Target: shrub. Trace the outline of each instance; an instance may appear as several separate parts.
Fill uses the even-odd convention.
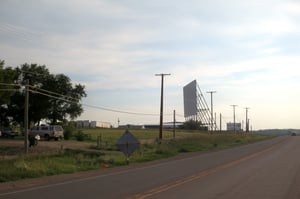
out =
[[[77,141],[84,141],[87,136],[88,135],[84,134],[80,129],[75,136]]]
[[[201,121],[197,121],[190,119],[192,120],[189,120],[185,122],[184,121],[183,128],[183,129],[192,130],[203,130],[207,131],[208,130],[206,126],[205,127]]]
[[[65,127],[64,134],[64,139],[66,140],[68,140],[72,137],[73,133],[73,132],[75,129],[76,128],[70,125],[69,125]]]

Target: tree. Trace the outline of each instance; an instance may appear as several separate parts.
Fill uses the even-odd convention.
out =
[[[62,74],[57,74],[59,75],[53,75],[49,77],[47,85],[45,89],[46,90],[53,90],[53,88],[55,88],[55,92],[61,94],[56,97],[57,98],[52,98],[49,100],[50,104],[50,109],[48,110],[47,119],[49,119],[50,120],[52,124],[56,124],[58,121],[62,121],[66,119],[68,116],[72,119],[73,119],[79,116],[83,111],[82,105],[78,103],[82,97],[86,97],[87,96],[84,90],[84,86],[77,84],[73,87],[70,81],[69,77],[66,76]]]
[[[13,85],[16,78],[16,74],[15,70],[10,67],[8,67],[4,68],[5,62],[2,60],[0,60],[0,90],[0,105],[6,104],[9,102],[10,96],[12,96],[15,88],[16,89],[17,89],[16,86]]]
[[[184,129],[193,130],[207,130],[207,127],[203,125],[201,121],[193,120],[191,119],[189,120],[185,122],[184,121],[183,127]]]
[[[0,60],[0,125],[3,126],[7,126],[9,122],[8,107],[10,103],[10,99],[12,95],[16,92],[19,87],[14,85],[14,82],[17,76],[16,73],[16,71],[10,67],[8,67],[4,68],[5,63],[4,60]]]
[[[80,102],[82,98],[87,96],[83,85],[77,84],[73,86],[69,77],[62,74],[55,75],[50,73],[45,65],[29,64],[26,63],[15,69],[18,75],[16,79],[19,79],[20,83],[25,87],[27,80],[29,84],[29,121],[35,124],[39,124],[42,119],[49,120],[51,124],[56,124],[60,121],[62,121],[69,117],[73,119],[79,116],[84,111]],[[9,113],[18,123],[23,123],[24,119],[24,107],[25,89],[13,95],[10,100]]]

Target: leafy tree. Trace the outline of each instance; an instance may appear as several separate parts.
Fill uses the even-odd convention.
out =
[[[59,75],[54,75],[50,76],[44,90],[53,90],[55,87],[55,92],[61,94],[54,98],[49,99],[50,105],[48,112],[47,117],[51,122],[52,124],[56,124],[59,121],[63,121],[68,116],[73,119],[79,116],[83,111],[82,105],[78,103],[81,98],[87,96],[84,90],[84,86],[77,84],[73,87],[70,81],[69,77],[62,74],[57,74]]]
[[[10,67],[8,67],[4,68],[5,62],[2,60],[0,60],[0,90],[0,104],[2,105],[8,103],[11,95],[13,94],[14,89],[16,89],[16,86],[11,85],[14,84],[14,80],[16,79],[16,74],[15,70]]]
[[[11,117],[13,117],[16,122],[22,125],[24,120],[25,98],[25,90],[24,90],[27,80],[30,86],[39,88],[43,86],[43,82],[45,78],[49,73],[48,69],[44,66],[40,66],[36,64],[24,64],[19,68],[14,68],[17,74],[17,78],[16,78],[23,89],[19,92],[15,93],[11,98],[8,112]],[[34,123],[38,123],[42,119],[44,119],[45,115],[44,111],[46,110],[45,108],[47,105],[47,97],[41,96],[37,93],[31,92],[29,99],[29,121]]]
[[[19,82],[24,86],[28,83],[29,85],[29,122],[37,124],[43,119],[49,120],[51,124],[56,124],[60,121],[65,121],[69,117],[73,119],[79,116],[84,111],[80,102],[81,98],[87,96],[84,89],[84,86],[79,84],[72,85],[70,78],[62,74],[55,75],[50,73],[45,65],[29,64],[26,63],[15,69]],[[14,94],[10,99],[10,104],[8,107],[9,111],[7,112],[19,123],[23,123],[24,119],[24,109],[25,105],[24,101],[25,97],[25,90],[23,90]]]
[[[8,117],[9,119],[8,108],[8,107],[10,103],[10,99],[13,94],[17,91],[18,87],[19,86],[14,86],[14,82],[17,76],[16,73],[16,71],[10,67],[8,67],[4,68],[5,63],[4,60],[0,60],[0,125],[3,126],[7,126],[9,122]]]
[[[207,130],[207,127],[203,125],[204,124],[200,121],[189,119],[191,120],[189,120],[185,122],[184,121],[183,127],[184,129],[193,130]]]

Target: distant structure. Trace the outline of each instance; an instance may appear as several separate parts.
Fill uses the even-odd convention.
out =
[[[184,114],[185,120],[189,120],[200,121],[204,126],[211,127],[211,130],[217,130],[217,128],[216,121],[211,119],[211,110],[210,110],[204,97],[199,86],[198,85],[196,80],[194,80],[183,87],[184,103]]]
[[[111,128],[111,123],[107,122],[97,121],[91,121],[90,124],[90,128],[97,128],[95,127],[104,128]]]
[[[97,121],[91,121],[91,122],[88,120],[79,120],[75,122],[76,127],[79,128],[110,128],[112,127],[111,123],[107,122]]]
[[[144,129],[145,128],[144,125],[139,125],[131,124],[127,124],[125,125],[119,125],[118,128],[127,129]]]
[[[238,132],[242,131],[242,127],[241,123],[235,123],[235,124],[231,122],[230,122],[228,123],[227,124],[227,131],[234,131],[234,129],[237,133]]]
[[[77,128],[89,128],[90,127],[90,123],[89,120],[79,120],[75,122]]]

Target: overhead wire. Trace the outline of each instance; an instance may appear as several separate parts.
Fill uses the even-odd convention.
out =
[[[99,109],[107,111],[121,113],[135,115],[141,115],[152,116],[156,116],[160,114],[144,113],[134,112],[119,110],[99,106],[91,105],[83,103],[80,103],[84,106]],[[54,92],[48,91],[47,92],[55,94],[62,96],[63,97],[59,97],[48,94],[35,90],[30,89],[28,90],[34,93],[37,93],[48,97],[57,99],[66,101],[72,103],[78,103],[78,99],[74,98],[72,98],[76,100],[71,100],[67,99],[65,99],[69,97],[69,96],[59,94]],[[41,89],[39,90],[43,90],[45,91],[47,90]],[[65,97],[67,97],[66,98],[62,98]]]
[[[64,99],[66,98],[76,100],[78,103],[79,99],[77,98],[75,98],[70,96],[64,95],[54,92],[39,88],[29,85],[30,88],[36,89],[36,90],[32,90],[33,92],[37,90],[40,90],[40,91],[48,93],[59,96],[63,97],[65,97],[61,99]]]
[[[19,91],[19,89],[0,89],[0,91]]]
[[[0,83],[0,85],[9,86],[20,86],[21,88],[21,85],[20,84],[16,84],[6,83]]]
[[[75,98],[65,95],[50,91],[44,89],[38,88],[34,86],[29,85],[29,91],[33,93],[37,93],[48,97],[60,100],[62,100],[66,101],[70,103],[78,103],[79,99]],[[84,106],[99,109],[114,112],[122,113],[126,114],[139,115],[156,116],[159,114],[147,113],[143,113],[127,111],[119,110],[98,106],[81,103]],[[14,84],[0,83],[0,85],[19,86],[21,86],[18,84]],[[55,95],[57,96],[54,96]],[[59,96],[61,97],[58,97]]]
[[[36,38],[41,36],[41,34],[31,31],[21,26],[16,26],[11,24],[5,23],[0,23],[0,32],[4,34],[6,34],[11,38],[15,38],[20,39],[24,41],[31,42],[36,40]]]
[[[12,86],[16,87],[16,86],[20,87],[22,86],[18,84],[4,83],[0,83],[0,86],[6,86],[4,88],[0,88],[0,91],[19,91],[19,89],[15,88],[8,88]]]
[[[70,103],[78,103],[80,99],[65,95],[55,92],[43,89],[33,86],[29,85],[29,90],[30,92],[39,94],[52,98],[60,100],[63,100]],[[133,111],[118,110],[113,108],[109,108],[100,106],[92,105],[84,103],[81,103],[83,106],[98,109],[112,112],[119,113],[134,115],[153,116],[159,116],[159,114],[151,113],[131,112]],[[0,85],[13,86],[22,86],[19,84],[14,84],[0,83]],[[23,71],[22,69],[22,72],[25,72],[39,75],[41,74],[34,73],[27,71]],[[177,114],[176,115],[180,117],[184,117],[183,115]],[[174,115],[170,113],[171,114],[163,114],[166,115]],[[12,89],[15,90],[19,90],[17,89]]]

